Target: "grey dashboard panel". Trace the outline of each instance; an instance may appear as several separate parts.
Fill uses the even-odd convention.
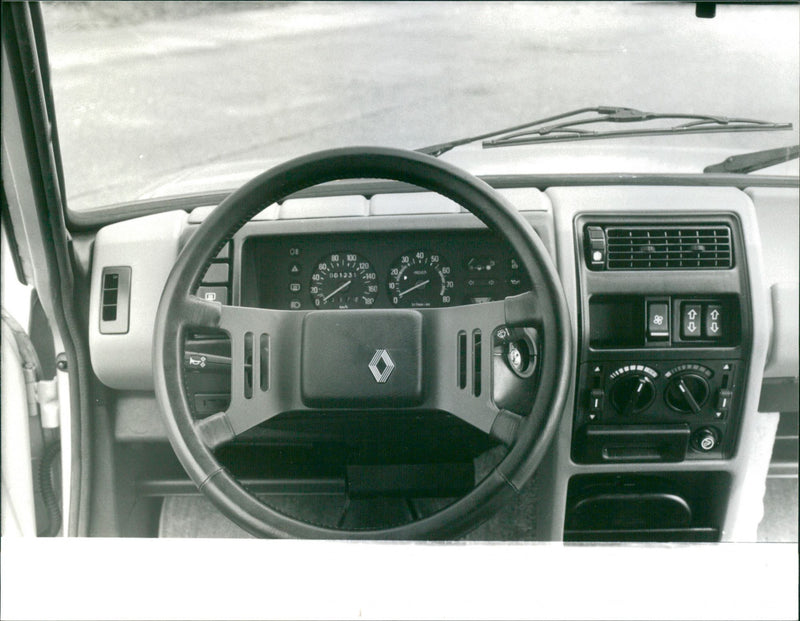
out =
[[[798,341],[800,337],[800,321],[798,314],[800,307],[800,298],[797,282],[785,282],[773,284],[770,290],[772,306],[772,333],[768,357],[764,372],[764,378],[792,378],[796,383],[799,374],[798,353]]]
[[[188,222],[190,224],[200,224],[217,206],[205,206],[193,209],[189,215]],[[272,204],[254,216],[252,220],[262,221],[275,220],[279,218],[279,212],[280,206],[276,204]]]
[[[407,194],[379,194],[372,197],[369,202],[369,210],[371,215],[407,215],[431,213],[457,213],[461,211],[461,206],[449,199],[436,193],[420,192]]]
[[[174,211],[126,221],[104,227],[98,233],[95,241],[92,267],[89,324],[90,355],[95,374],[108,387],[120,389],[151,389],[153,385],[152,372],[152,345],[154,320],[164,284],[179,252],[179,240],[189,217],[184,211]],[[101,333],[101,320],[102,274],[106,267],[130,267],[129,313],[128,330],[123,333]]]
[[[800,190],[793,188],[750,188],[746,190],[754,205],[757,217],[759,235],[761,240],[764,263],[763,278],[764,284],[768,289],[776,283],[791,282],[797,284],[800,273],[800,258],[798,251],[800,240]]]
[[[377,194],[367,199],[361,196],[348,195],[319,198],[308,198],[288,199],[280,204],[272,204],[252,218],[253,221],[288,220],[318,218],[334,218],[371,216],[395,216],[429,214],[441,214],[467,212],[465,208],[438,194],[430,192],[404,192],[395,194]],[[508,188],[496,190],[520,211],[550,211],[550,203],[546,195],[537,188]],[[189,215],[189,224],[200,224],[214,208],[213,206],[195,208]]]
[[[764,258],[763,285],[770,290],[772,313],[772,336],[764,376],[769,379],[786,378],[798,379],[798,283],[800,279],[800,256],[797,251],[800,246],[800,190],[791,188],[751,188],[746,191],[755,206]]]
[[[317,218],[336,217],[352,217],[365,216],[369,214],[369,201],[361,196],[346,195],[322,199],[316,198],[305,198],[287,199],[280,205],[279,218],[284,219]]]

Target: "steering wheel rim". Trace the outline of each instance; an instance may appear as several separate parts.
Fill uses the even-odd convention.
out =
[[[165,284],[156,318],[154,341],[155,392],[173,450],[192,480],[222,513],[253,535],[269,537],[384,539],[440,539],[456,537],[478,526],[515,495],[536,470],[554,435],[566,401],[572,360],[570,321],[563,289],[549,254],[530,224],[489,185],[458,167],[424,154],[397,149],[374,147],[352,147],[323,151],[296,158],[262,173],[229,196],[207,217],[182,250]],[[183,368],[183,340],[189,326],[219,325],[218,304],[204,302],[190,294],[200,281],[204,267],[245,223],[266,207],[308,187],[335,180],[362,178],[388,179],[405,182],[442,195],[465,207],[503,238],[515,252],[532,283],[533,293],[506,299],[505,314],[508,323],[534,320],[542,335],[539,387],[530,413],[520,418],[508,417],[498,421],[499,433],[511,438],[509,452],[495,468],[465,496],[437,512],[406,524],[379,529],[343,530],[320,526],[281,513],[250,494],[220,463],[213,453],[213,436],[230,432],[223,424],[202,428],[193,418],[184,387]]]

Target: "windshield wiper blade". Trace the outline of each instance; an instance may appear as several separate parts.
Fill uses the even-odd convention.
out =
[[[482,140],[484,148],[536,143],[648,135],[661,135],[687,133],[784,130],[792,129],[792,123],[777,123],[745,118],[727,117],[716,115],[661,113],[645,112],[631,108],[614,106],[596,106],[577,109],[514,126],[421,148],[416,151],[437,157],[458,146]],[[684,119],[689,122],[669,127],[608,131],[591,131],[579,126],[597,123],[635,123],[659,119]],[[554,121],[578,117],[586,114],[596,115],[555,124]]]
[[[707,166],[702,172],[706,173],[749,173],[792,160],[800,157],[800,145],[790,146],[742,154],[729,157],[717,164]]]
[[[601,107],[587,107],[578,109],[518,125],[464,138],[428,146],[415,150],[418,152],[431,155],[437,157],[450,150],[458,146],[521,130],[545,123],[550,123],[561,119],[586,113],[593,112],[600,114],[610,114],[623,109],[614,107]]]
[[[532,124],[520,131],[503,132],[501,136],[493,140],[484,140],[483,148],[538,143],[637,136],[699,133],[792,130],[792,123],[778,123],[746,118],[699,114],[669,113],[655,113],[620,107],[599,107],[574,112],[568,116],[575,116],[587,112],[596,112],[595,116],[549,125],[541,125],[544,121]],[[635,123],[667,119],[685,119],[685,123],[663,127],[649,127],[619,130],[596,131],[584,129],[582,126],[600,123]]]

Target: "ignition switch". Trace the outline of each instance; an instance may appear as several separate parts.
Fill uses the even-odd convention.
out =
[[[511,371],[520,378],[528,378],[535,372],[537,358],[536,333],[534,329],[510,329],[505,326],[495,331],[495,352],[499,352],[504,358]]]
[[[527,361],[520,350],[520,348],[513,342],[508,344],[507,355],[506,353],[507,360],[512,369],[518,374],[527,366]]]

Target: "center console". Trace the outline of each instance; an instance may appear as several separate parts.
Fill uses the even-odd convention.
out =
[[[582,249],[579,265],[582,341],[573,426],[572,458],[579,463],[675,462],[727,458],[735,451],[749,327],[746,282],[739,267],[744,263],[737,220],[728,216],[710,219],[684,218],[666,221],[650,218],[580,217],[576,222],[577,245]]]
[[[566,286],[575,294],[569,301],[574,314],[577,358],[572,405],[562,423],[562,436],[554,450],[551,491],[559,501],[551,532],[565,541],[718,541],[737,536],[735,517],[743,500],[744,474],[753,455],[740,447],[752,441],[754,409],[751,368],[764,353],[754,309],[761,313],[761,299],[752,299],[749,247],[743,233],[753,209],[743,194],[729,189],[594,187],[547,190],[553,203],[560,246],[559,269]]]

